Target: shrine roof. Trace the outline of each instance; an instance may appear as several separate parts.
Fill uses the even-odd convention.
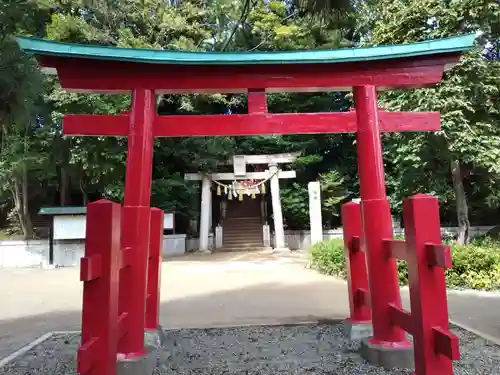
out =
[[[315,64],[372,61],[464,52],[473,48],[475,36],[471,34],[416,43],[395,45],[384,45],[372,47],[356,48],[347,48],[327,50],[293,51],[281,52],[193,52],[162,50],[122,48],[96,45],[76,44],[65,43],[29,37],[18,37],[17,41],[21,49],[28,53],[40,56],[51,56],[65,58],[74,58],[156,64],[195,65],[252,65],[275,64]]]
[[[39,214],[42,215],[56,216],[65,215],[82,215],[86,214],[87,210],[86,207],[69,206],[66,206],[62,207],[44,207],[39,210]]]

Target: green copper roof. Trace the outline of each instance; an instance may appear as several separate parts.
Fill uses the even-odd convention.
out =
[[[320,50],[281,52],[191,52],[159,50],[121,48],[95,45],[75,44],[64,43],[34,38],[21,37],[17,38],[20,47],[28,53],[39,55],[50,56],[122,61],[157,64],[224,65],[288,64],[313,64],[351,62],[390,59],[448,53],[457,53],[467,51],[473,47],[475,36],[471,35],[460,36],[411,44],[391,45],[363,48],[349,48],[330,50]]]
[[[45,207],[40,209],[39,212],[40,215],[85,215],[87,210],[86,207],[77,207],[63,206],[61,207]]]

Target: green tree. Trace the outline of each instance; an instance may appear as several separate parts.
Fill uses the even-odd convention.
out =
[[[488,202],[498,208],[498,178],[500,170],[500,132],[497,125],[499,120],[500,76],[500,62],[484,59],[481,45],[475,50],[464,56],[458,66],[446,73],[441,84],[436,88],[421,89],[408,91],[391,91],[381,96],[382,106],[393,110],[414,111],[441,111],[442,130],[436,133],[402,134],[387,135],[385,139],[386,157],[389,162],[392,176],[401,179],[401,183],[394,183],[393,198],[400,202],[401,196],[422,189],[430,190],[445,200],[449,199],[450,183],[455,194],[457,220],[460,228],[458,240],[461,244],[467,242],[470,221],[465,177],[479,174],[488,176],[489,183],[485,183],[482,188],[490,191]],[[499,40],[500,5],[496,2],[481,0],[440,1],[436,0],[378,0],[362,4],[359,32],[367,44],[406,43],[473,32],[479,33],[483,42]]]

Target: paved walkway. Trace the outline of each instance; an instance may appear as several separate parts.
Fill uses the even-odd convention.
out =
[[[305,268],[306,260],[300,253],[284,256],[258,253],[246,254],[219,254],[212,256],[188,256],[162,264],[161,323],[168,328],[305,322],[321,319],[343,319],[348,312],[346,283]],[[82,285],[79,281],[79,273],[77,267],[53,270],[25,269],[0,269],[0,358],[4,357],[28,342],[50,331],[78,330],[80,325]],[[478,330],[500,338],[500,297],[483,297],[450,294],[449,301],[452,319]]]

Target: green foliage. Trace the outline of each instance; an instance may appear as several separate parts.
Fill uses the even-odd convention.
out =
[[[320,174],[318,179],[320,183],[322,206],[323,210],[333,215],[338,216],[339,214],[338,208],[341,201],[345,199],[343,188],[344,180],[340,175],[339,171],[331,171],[324,173]]]
[[[330,239],[330,240],[317,243],[310,248],[310,255],[313,267],[322,273],[329,275],[334,275],[345,279],[347,276],[346,264],[344,252],[344,242],[340,239]]]
[[[281,190],[281,197],[284,215],[287,220],[287,227],[290,229],[300,229],[309,228],[309,196],[307,182],[301,183],[294,182],[285,187]],[[344,190],[344,180],[337,171],[331,171],[318,174],[317,178],[320,183],[322,215],[323,224],[327,229],[338,223],[339,213],[339,204],[345,199]],[[299,163],[316,163],[318,162],[314,155],[310,155],[299,159]]]
[[[427,191],[438,196],[444,208],[444,219],[465,226],[469,223],[469,208],[476,208],[476,202],[480,198],[483,211],[496,212],[500,204],[499,185],[500,181],[500,129],[497,125],[500,119],[500,61],[485,59],[482,55],[482,50],[487,42],[498,42],[500,35],[500,3],[487,0],[461,0],[446,2],[439,0],[374,0],[361,3],[356,32],[364,44],[374,45],[397,43],[408,43],[469,33],[478,33],[478,48],[465,56],[456,67],[444,75],[442,83],[437,87],[414,90],[390,91],[381,96],[381,105],[389,110],[408,111],[440,111],[442,130],[434,133],[404,134],[389,134],[384,137],[384,156],[387,161],[391,200],[399,206],[403,198],[418,191]]]
[[[495,290],[500,290],[500,242],[491,239],[486,237],[475,239],[470,245],[461,245],[451,244],[453,263],[453,267],[446,270],[446,279],[447,287],[458,289]],[[343,278],[347,277],[346,264],[343,247],[343,242],[339,240],[330,240],[330,241],[318,243],[311,247],[310,252],[313,267],[320,272],[330,275],[334,275]],[[408,284],[408,270],[407,263],[402,261],[398,261],[398,275],[401,286]]]

